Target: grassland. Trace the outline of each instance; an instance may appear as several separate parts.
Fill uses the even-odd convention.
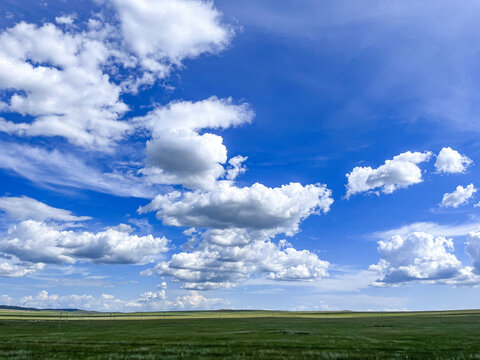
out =
[[[131,313],[106,313],[0,310],[0,359],[234,359],[480,359],[480,311],[421,312],[417,313],[299,312],[244,311]]]

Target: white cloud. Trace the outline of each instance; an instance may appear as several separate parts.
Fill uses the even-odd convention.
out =
[[[176,309],[208,309],[215,305],[228,303],[227,301],[216,298],[208,298],[194,291],[189,291],[184,296],[179,296],[173,301],[167,298],[165,290],[144,292],[132,300],[121,299],[111,294],[104,293],[98,296],[86,294],[70,294],[66,295],[52,294],[45,290],[41,290],[35,295],[30,295],[24,296],[18,300],[6,295],[0,295],[0,301],[4,303],[36,308],[41,309],[74,309],[109,312],[118,311],[148,311]]]
[[[420,275],[422,267],[427,268],[425,272],[426,274],[430,265],[431,274],[431,278],[426,280],[416,279],[405,280],[408,281],[419,280],[423,282],[434,283],[443,283],[456,285],[475,286],[480,283],[480,276],[478,276],[479,259],[477,250],[480,249],[478,238],[478,231],[472,230],[480,228],[480,222],[476,221],[466,223],[442,225],[436,223],[426,222],[421,222],[415,223],[398,228],[386,231],[373,233],[372,236],[380,239],[391,238],[391,240],[384,243],[391,243],[390,248],[392,249],[401,242],[396,239],[406,239],[402,242],[410,243],[410,247],[416,246],[420,254],[417,259],[414,254],[405,255],[405,257],[411,256],[411,260],[414,264],[407,265],[400,271],[389,265],[383,256],[378,265],[372,265],[371,270],[378,271],[388,278],[390,271],[394,275],[402,276],[401,271],[413,271]],[[447,250],[453,250],[453,242],[450,240],[445,240],[444,236],[450,236],[454,237],[467,236],[465,251],[472,260],[474,267],[468,266],[458,266],[459,263],[454,254]],[[434,280],[435,274],[435,267],[436,265],[439,275],[442,271],[440,267],[444,266],[445,276]],[[398,246],[399,253],[408,253],[404,246]],[[451,266],[452,276],[448,278],[448,262],[451,261]],[[377,281],[376,285],[385,285],[390,281]],[[421,239],[416,239],[413,234],[421,234]],[[432,250],[432,240],[435,245],[436,250]],[[454,275],[455,268],[459,271]],[[395,281],[391,281],[390,284],[395,284]],[[423,250],[424,256],[420,256]],[[441,247],[445,247],[445,252]],[[409,277],[405,274],[405,278]]]
[[[168,240],[164,238],[155,238],[151,235],[143,236],[131,235],[132,227],[122,224],[97,233],[84,231],[80,232],[69,230],[60,230],[54,225],[32,220],[25,220],[11,227],[5,237],[0,240],[0,251],[17,257],[21,260],[33,263],[74,263],[80,260],[89,260],[96,263],[125,264],[131,264],[146,263],[158,258],[160,254],[167,251]]]
[[[327,275],[328,264],[307,250],[299,251],[283,240],[276,244],[270,240],[280,232],[290,236],[297,232],[301,221],[313,214],[326,213],[333,202],[330,190],[319,184],[302,186],[298,182],[272,189],[258,183],[244,189],[233,186],[233,181],[245,171],[246,157],[236,156],[229,158],[222,137],[204,130],[220,130],[251,122],[255,114],[248,104],[234,104],[232,99],[212,97],[199,102],[179,101],[157,107],[145,116],[127,122],[122,119],[128,108],[121,98],[122,92],[136,91],[141,84],[150,84],[167,75],[185,59],[224,50],[233,35],[232,28],[221,23],[221,15],[210,0],[110,0],[117,12],[119,25],[105,23],[101,15],[89,20],[87,30],[76,30],[73,16],[58,16],[55,24],[36,25],[21,23],[0,33],[0,89],[5,90],[0,106],[3,114],[14,113],[23,117],[0,119],[0,131],[21,136],[61,136],[76,145],[92,150],[111,151],[116,143],[135,131],[152,135],[146,146],[146,161],[140,178],[132,166],[126,171],[113,169],[111,173],[98,170],[72,154],[15,144],[5,144],[0,159],[0,167],[19,174],[36,183],[53,187],[57,185],[89,189],[125,196],[148,196],[152,193],[141,180],[145,179],[152,184],[181,185],[196,191],[178,192],[158,196],[140,211],[155,211],[165,224],[211,228],[201,233],[191,230],[192,238],[186,246],[187,251],[174,255],[170,261],[158,264],[156,269],[186,283],[185,288],[198,289],[234,286],[239,282],[256,275],[275,280],[314,280]],[[54,208],[30,198],[5,198],[0,198],[0,207],[18,221],[0,241],[0,251],[7,253],[3,272],[18,276],[33,271],[44,263],[73,263],[84,261],[99,263],[143,263],[156,260],[167,250],[168,239],[133,235],[130,226],[122,225],[95,233],[68,230],[48,221],[81,221],[89,218],[76,216],[68,211]],[[100,300],[84,295],[63,298],[43,292],[24,301],[85,303],[91,308],[115,300],[112,295],[103,295]],[[173,306],[199,308],[216,303],[216,299],[208,299],[195,292],[178,298]],[[142,294],[133,304],[168,304],[164,290]]]
[[[66,25],[73,25],[74,21],[76,17],[75,14],[71,14],[73,15],[66,15],[55,17],[55,21],[57,24]]]
[[[235,180],[239,175],[243,174],[247,170],[244,164],[244,163],[249,158],[238,155],[232,158],[228,161],[229,166],[227,170],[225,178],[228,180]]]
[[[326,213],[333,202],[330,190],[319,184],[302,186],[296,182],[273,189],[257,183],[244,189],[233,186],[233,181],[246,170],[243,156],[228,157],[222,136],[204,130],[221,130],[251,122],[255,114],[248,104],[234,104],[232,99],[212,97],[199,102],[179,101],[157,107],[145,116],[128,121],[123,119],[128,109],[122,98],[122,92],[138,90],[139,85],[151,84],[182,65],[184,59],[221,51],[229,45],[234,30],[221,22],[221,14],[209,0],[109,0],[118,15],[109,25],[100,14],[89,20],[85,31],[74,25],[74,16],[55,17],[56,24],[37,25],[21,23],[0,33],[0,90],[4,90],[0,104],[0,110],[7,119],[0,119],[0,131],[19,136],[63,137],[73,144],[91,150],[112,151],[114,145],[134,132],[152,135],[146,146],[146,161],[140,177],[133,166],[124,171],[114,167],[111,172],[101,171],[73,154],[14,144],[3,144],[0,167],[20,175],[38,184],[52,187],[63,186],[88,189],[124,196],[148,197],[153,193],[142,180],[152,184],[181,185],[195,191],[177,192],[158,196],[140,212],[155,211],[165,224],[209,228],[201,234],[192,229],[187,251],[174,255],[170,261],[159,263],[155,269],[186,283],[185,288],[198,289],[234,286],[239,282],[257,275],[274,280],[302,281],[318,279],[327,275],[328,263],[306,250],[299,251],[283,240],[276,244],[271,239],[280,232],[289,236],[299,231],[299,224],[312,214]],[[40,268],[45,263],[75,263],[83,261],[98,263],[144,263],[158,259],[167,249],[168,239],[133,235],[131,227],[124,225],[98,232],[66,230],[67,225],[57,225],[51,221],[82,221],[90,218],[76,216],[66,210],[54,208],[33,199],[0,197],[0,207],[18,221],[0,241],[0,250],[6,254],[2,270],[5,276],[21,276]],[[123,302],[106,293],[98,299],[88,295],[57,296],[43,291],[35,297],[24,298],[26,304],[82,304],[87,308],[124,306]],[[181,308],[207,307],[218,302],[193,292],[169,303],[163,290],[146,292],[129,304],[134,307],[172,304]]]
[[[227,182],[221,182],[210,192],[199,191],[182,193],[176,192],[165,195],[159,195],[148,205],[139,209],[139,212],[157,211],[157,217],[167,225],[204,228],[210,229],[200,234],[196,233],[195,229],[189,229],[188,234],[193,237],[184,245],[185,252],[174,254],[170,261],[164,261],[157,264],[153,271],[160,276],[170,276],[176,281],[183,281],[186,289],[203,290],[232,287],[255,276],[267,277],[272,280],[295,281],[308,281],[327,276],[328,262],[320,260],[318,256],[306,250],[298,251],[285,241],[275,244],[269,239],[280,233],[284,233],[290,236],[298,231],[300,222],[311,215],[328,212],[333,201],[330,190],[321,184],[303,186],[297,183],[293,183],[277,188],[269,188],[257,183],[250,187],[238,188]]]
[[[285,281],[281,283],[271,278],[252,278],[245,281],[241,286],[261,286],[264,290],[259,290],[263,292],[276,291],[282,288],[287,289],[300,286],[304,288],[308,286],[309,291],[317,294],[320,293],[343,292],[350,293],[359,292],[370,287],[374,281],[378,279],[378,271],[372,270],[368,270],[352,267],[351,265],[341,266],[334,264],[329,264],[328,269],[328,277],[324,277],[319,281],[307,282],[293,279],[290,281]]]
[[[346,198],[357,193],[369,191],[380,188],[383,193],[388,194],[392,193],[398,189],[422,182],[422,174],[421,169],[416,165],[429,160],[431,156],[431,152],[411,152],[409,151],[396,156],[391,160],[386,160],[385,164],[375,169],[368,167],[355,167],[351,172],[346,175],[348,179]]]
[[[200,294],[196,291],[191,291],[189,294],[179,297],[178,296],[174,305],[180,309],[208,309],[217,304],[225,302],[221,299],[215,298],[208,298]]]
[[[261,232],[253,232],[243,229],[227,229],[225,230],[209,230],[202,234],[198,247],[191,247],[191,251],[174,254],[170,261],[159,262],[154,269],[144,273],[148,275],[154,273],[160,276],[170,276],[175,281],[184,282],[184,288],[198,290],[207,290],[233,287],[253,277],[266,277],[271,280],[290,281],[310,281],[327,276],[328,262],[320,260],[318,256],[307,250],[298,251],[285,241],[280,241],[278,245],[272,242]]]
[[[193,189],[199,188],[208,189],[214,186],[217,179],[224,176],[226,171],[223,165],[227,162],[227,151],[221,136],[209,133],[199,134],[200,129],[222,129],[250,122],[254,115],[248,104],[234,105],[231,98],[223,99],[212,97],[205,100],[193,103],[188,101],[174,102],[162,107],[157,108],[145,116],[133,119],[139,127],[148,129],[152,135],[152,139],[147,142],[146,151],[147,157],[146,161],[147,167],[141,170],[149,182],[163,184],[180,184]],[[241,173],[239,157],[235,157],[230,160],[236,162],[236,175]],[[233,168],[227,174],[231,179],[235,166],[230,163]]]
[[[134,119],[136,123],[150,130],[153,136],[160,134],[165,131],[173,129],[188,129],[196,131],[203,129],[225,129],[234,126],[238,126],[252,121],[254,114],[249,105],[245,103],[238,105],[234,104],[231,98],[220,99],[214,96],[198,102],[184,101],[176,101],[164,106],[158,107],[143,117],[139,117]]]
[[[375,270],[380,272],[382,276],[375,284],[380,286],[389,285],[394,285],[406,282],[413,281],[439,282],[456,278],[462,275],[462,264],[451,251],[453,251],[453,240],[442,237],[435,237],[430,234],[422,232],[415,232],[403,237],[398,235],[394,236],[388,241],[379,241],[378,250],[381,256],[379,264],[370,266],[370,270]]]
[[[480,227],[480,221],[473,221],[471,222],[442,225],[434,222],[418,222],[385,231],[373,232],[370,236],[376,239],[387,239],[393,236],[398,235],[403,237],[408,235],[413,232],[425,232],[437,236],[453,237],[466,236],[473,229]]]
[[[41,148],[11,143],[0,143],[1,150],[0,155],[0,168],[13,172],[35,183],[59,191],[59,186],[91,190],[126,197],[152,198],[155,194],[155,190],[144,184],[142,179],[129,172],[114,170],[110,172],[102,172],[98,169],[89,165],[81,159],[71,154],[56,150],[50,151]]]
[[[114,311],[131,310],[134,308],[128,306],[128,302],[116,298],[112,295],[106,294],[102,294],[98,297],[84,294],[80,295],[74,294],[67,295],[49,294],[46,290],[42,290],[35,296],[24,296],[18,301],[19,305],[26,307],[31,307],[41,309],[75,309],[101,311]]]
[[[22,22],[0,34],[0,89],[10,92],[2,110],[34,118],[33,122],[12,122],[0,118],[0,131],[25,136],[63,136],[74,144],[96,150],[109,150],[115,142],[123,138],[130,130],[130,124],[117,120],[129,108],[119,99],[121,88],[108,80],[109,76],[102,71],[102,67],[107,63],[111,53],[99,32],[65,32],[52,24],[46,24],[40,27]]]
[[[131,306],[143,309],[154,310],[163,310],[170,307],[173,304],[167,300],[166,289],[160,289],[162,290],[144,292],[138,296],[135,300],[128,303],[129,306]]]
[[[44,263],[39,263],[33,264],[20,261],[17,257],[4,254],[0,253],[0,277],[21,277],[29,274],[35,272],[44,268]]]
[[[139,208],[140,214],[157,210],[157,216],[165,225],[206,228],[246,228],[260,230],[269,230],[278,233],[283,232],[290,235],[298,231],[299,222],[313,214],[327,213],[333,201],[330,190],[324,185],[319,184],[302,186],[298,183],[292,183],[275,188],[270,188],[258,183],[249,187],[239,188],[226,183],[219,183],[216,188],[208,192],[198,191],[181,193],[177,191],[164,195],[157,195],[150,204]]]
[[[461,205],[466,203],[476,193],[478,189],[474,187],[473,183],[468,185],[465,189],[464,187],[459,185],[454,192],[450,193],[445,193],[441,202],[441,206],[446,207],[452,207],[456,208]]]
[[[466,245],[465,250],[466,253],[470,258],[473,264],[476,273],[480,275],[480,230],[476,230],[470,232],[467,237]]]
[[[21,136],[63,136],[73,144],[93,150],[110,151],[116,143],[132,133],[133,128],[129,122],[121,120],[129,108],[120,98],[123,91],[137,91],[141,84],[153,84],[156,80],[169,74],[173,65],[180,66],[183,58],[194,58],[204,53],[215,53],[224,49],[229,43],[233,33],[231,28],[221,23],[221,15],[210,1],[188,0],[111,0],[117,13],[119,22],[111,24],[98,14],[88,20],[87,30],[76,29],[74,25],[74,15],[55,17],[57,25],[49,23],[39,26],[22,22],[0,33],[0,89],[5,92],[0,104],[0,110],[6,114],[16,113],[27,119],[23,121],[0,119],[0,131]]]
[[[142,293],[135,299],[127,303],[126,306],[137,308],[137,310],[153,310],[178,309],[182,310],[189,309],[209,309],[215,305],[228,303],[229,302],[218,298],[209,298],[202,295],[195,291],[188,291],[184,296],[178,296],[174,301],[167,299],[166,287],[166,283],[164,282],[158,285],[160,289],[156,291],[150,291]]]
[[[9,305],[13,302],[13,298],[7,295],[0,295],[0,304],[5,305]]]
[[[180,65],[183,58],[194,58],[204,53],[216,53],[224,49],[229,43],[233,33],[231,28],[221,23],[221,13],[214,8],[213,2],[200,0],[111,0],[117,10],[121,25],[123,37],[128,47],[138,60],[139,64],[143,70],[150,72],[151,76],[144,77],[142,81],[151,82],[156,78],[166,76],[170,69],[170,64]]]
[[[211,188],[215,183],[218,178],[222,177],[225,171],[221,164],[225,163],[227,159],[227,151],[220,136],[208,133],[201,135],[193,131],[185,129],[178,129],[169,131],[157,136],[155,139],[147,142],[146,150],[147,158],[147,168],[141,170],[141,173],[147,177],[147,182],[159,184],[182,184],[189,188]]]
[[[464,155],[461,155],[458,151],[454,150],[449,147],[442,148],[437,157],[435,164],[436,171],[439,173],[464,173],[467,167],[473,163],[471,159]]]
[[[20,197],[0,197],[0,209],[4,211],[12,218],[18,221],[30,219],[32,220],[43,221],[51,220],[71,222],[78,222],[92,219],[88,216],[76,216],[71,213],[71,211],[52,207],[34,199],[24,196]]]

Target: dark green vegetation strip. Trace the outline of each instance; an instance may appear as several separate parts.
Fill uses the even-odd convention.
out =
[[[462,316],[445,314],[441,315],[411,314],[403,316],[382,316],[339,318],[311,318],[281,317],[184,319],[132,320],[63,321],[34,321],[0,320],[0,359],[221,359],[480,359],[480,313],[466,312]]]

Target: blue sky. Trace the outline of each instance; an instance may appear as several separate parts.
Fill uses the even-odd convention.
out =
[[[3,189],[0,199],[0,303],[41,307],[73,307],[110,311],[225,308],[393,310],[476,308],[480,281],[480,219],[478,215],[479,107],[478,35],[479,5],[472,0],[459,7],[451,2],[413,1],[329,2],[164,0],[6,1],[0,3],[0,180]]]

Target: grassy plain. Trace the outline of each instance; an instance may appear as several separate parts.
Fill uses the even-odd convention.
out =
[[[0,314],[0,359],[234,359],[480,359],[480,311],[410,312],[388,313],[356,312],[283,312],[261,311],[164,312],[150,313],[105,313],[2,310]]]

